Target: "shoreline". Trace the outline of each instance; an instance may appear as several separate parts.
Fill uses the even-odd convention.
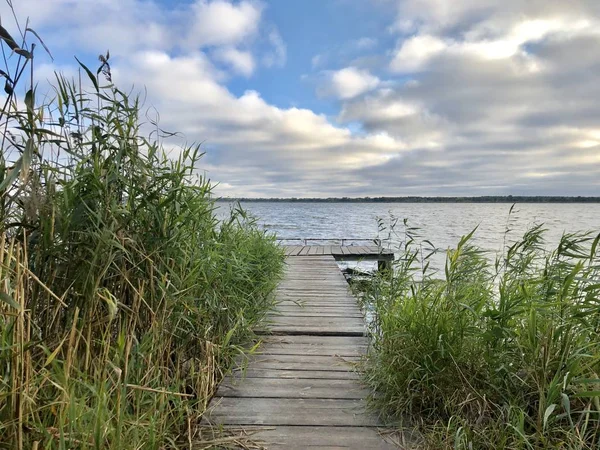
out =
[[[480,197],[366,197],[354,198],[342,197],[320,198],[247,198],[225,197],[218,198],[216,202],[239,202],[250,203],[254,202],[271,203],[504,203],[508,204],[521,203],[529,203],[536,204],[547,203],[564,204],[568,203],[583,204],[600,203],[600,197],[590,197],[578,196],[574,197],[560,196],[484,196]]]

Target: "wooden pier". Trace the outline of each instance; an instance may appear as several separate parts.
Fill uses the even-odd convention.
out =
[[[354,366],[367,351],[368,341],[362,313],[335,261],[335,255],[344,250],[322,248],[315,251],[311,246],[306,250],[289,249],[285,275],[277,290],[277,308],[270,314],[268,327],[258,354],[251,357],[245,369],[238,370],[224,380],[210,406],[207,420],[214,426],[221,427],[241,437],[240,443],[245,439],[264,448],[304,449],[308,448],[389,449],[398,448],[381,434],[379,418],[366,409],[366,391]]]
[[[367,261],[378,261],[378,266],[380,270],[389,268],[391,263],[394,259],[394,255],[392,251],[378,246],[364,246],[352,245],[348,246],[328,245],[285,245],[286,256],[326,256],[330,255],[339,261],[354,261],[358,260]]]

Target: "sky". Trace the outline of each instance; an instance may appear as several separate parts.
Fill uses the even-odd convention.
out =
[[[493,195],[600,195],[600,4],[599,0],[60,0],[12,0],[17,14],[42,36],[54,57],[38,56],[37,75],[41,84],[56,70],[75,75],[78,71],[75,56],[94,68],[99,54],[110,50],[113,80],[121,89],[144,92],[146,108],[159,110],[162,129],[180,132],[187,143],[201,142],[206,153],[197,169],[217,183],[215,191],[220,196],[257,197],[468,196]],[[0,6],[2,24],[12,30],[6,6]]]

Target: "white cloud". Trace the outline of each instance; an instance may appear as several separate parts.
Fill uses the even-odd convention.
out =
[[[126,57],[139,50],[150,50],[191,52],[209,47],[218,49],[215,53],[222,60],[226,60],[237,70],[248,74],[250,65],[249,53],[256,37],[260,34],[263,8],[261,3],[245,0],[238,2],[219,0],[196,0],[167,8],[156,0],[113,0],[91,1],[55,0],[41,2],[37,0],[20,0],[15,6],[17,17],[30,17],[31,26],[39,32],[55,51],[83,52],[100,53],[110,49],[112,55]],[[10,13],[5,3],[0,2],[0,11],[3,17],[9,17]],[[286,46],[281,41],[278,46]]]
[[[353,42],[354,47],[358,50],[367,50],[372,48],[376,46],[378,41],[374,38],[368,37],[363,37]]]
[[[276,67],[285,64],[287,47],[273,24],[264,22],[263,3],[250,1],[196,0],[169,8],[153,0],[54,1],[19,0],[17,14],[31,16],[33,25],[53,51],[99,53],[109,48],[114,56],[113,77],[120,87],[147,88],[147,105],[158,107],[164,129],[183,132],[188,142],[205,142],[206,157],[201,163],[213,180],[221,182],[217,192],[230,195],[366,195],[511,193],[592,195],[600,190],[600,105],[600,88],[595,75],[600,64],[600,2],[593,0],[454,0],[397,0],[396,48],[380,56],[347,62],[354,51],[372,48],[371,38],[350,40],[335,48],[324,47],[323,53],[312,58],[314,67],[324,67],[324,62],[347,68],[323,73],[318,92],[341,99],[339,112],[334,119],[302,107],[286,108],[271,104],[253,88],[237,96],[227,86],[231,71],[249,77],[259,65]],[[374,73],[387,69],[402,75],[395,80],[381,81]],[[51,68],[45,65],[40,73],[48,77]],[[380,36],[382,46],[387,37]]]
[[[406,39],[401,39],[399,47],[395,52],[390,63],[390,69],[394,72],[400,73],[415,72],[426,69],[430,62],[437,57],[444,54],[470,54],[485,59],[507,59],[516,55],[529,56],[524,49],[524,45],[538,42],[552,35],[567,37],[571,37],[588,32],[595,32],[600,23],[579,19],[571,21],[556,18],[550,19],[535,18],[516,21],[504,31],[492,26],[487,22],[475,26],[467,32],[463,33],[464,39],[460,40],[454,37],[443,37],[426,34],[418,34]],[[540,69],[539,62],[531,58],[527,62],[528,70],[536,71]]]
[[[246,1],[235,4],[222,0],[214,0],[209,2],[205,0],[199,0],[192,7],[194,19],[189,30],[187,40],[189,45],[198,48],[209,45],[235,45],[254,36],[258,29],[262,8],[257,4]]]
[[[572,0],[567,2],[559,0],[458,0],[450,2],[446,0],[397,0],[397,19],[394,25],[395,31],[405,31],[418,29],[423,33],[436,34],[443,34],[459,30],[461,35],[475,24],[484,26],[488,32],[493,34],[495,30],[505,30],[521,20],[532,18],[551,18],[560,17],[568,21],[597,16],[600,12],[600,4],[594,0]]]
[[[287,57],[287,48],[284,41],[279,33],[276,29],[272,29],[268,35],[268,40],[271,46],[271,50],[265,55],[264,60],[264,64],[268,67],[284,67]]]
[[[215,58],[229,65],[238,73],[247,77],[253,74],[255,67],[255,63],[252,54],[247,51],[242,51],[232,47],[219,48],[215,53]]]
[[[379,79],[368,71],[354,67],[346,67],[346,68],[333,72],[327,74],[325,84],[319,89],[320,95],[332,95],[340,99],[349,99],[360,95],[376,88],[380,83]]]
[[[447,48],[447,44],[441,39],[434,36],[426,35],[419,35],[410,38],[404,41],[393,58],[390,64],[390,68],[396,72],[407,72],[416,71],[422,69],[430,59],[438,55]]]
[[[119,67],[119,77],[128,83],[146,84],[149,97],[148,102],[156,107],[161,113],[163,129],[182,131],[188,141],[204,141],[208,147],[219,147],[208,151],[206,163],[212,178],[230,183],[226,193],[242,195],[254,189],[246,178],[242,183],[237,168],[244,167],[246,172],[264,173],[269,171],[278,181],[280,190],[285,191],[287,183],[297,182],[306,173],[312,174],[315,189],[336,182],[341,194],[347,183],[339,181],[345,171],[358,169],[367,165],[383,163],[406,149],[406,144],[382,131],[357,138],[348,128],[333,125],[326,116],[301,108],[279,108],[268,103],[255,91],[248,91],[237,97],[214,79],[215,69],[201,52],[185,57],[172,57],[163,52],[143,52],[130,59],[125,66]]]

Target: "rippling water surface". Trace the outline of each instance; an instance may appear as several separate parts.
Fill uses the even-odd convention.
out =
[[[249,202],[241,205],[257,217],[261,226],[274,233],[281,239],[304,238],[346,238],[371,239],[387,236],[387,231],[379,233],[377,219],[381,218],[384,224],[389,225],[392,216],[400,219],[394,241],[396,245],[404,238],[402,219],[407,218],[411,226],[420,228],[419,233],[422,239],[429,239],[436,247],[444,249],[455,246],[461,237],[478,226],[473,242],[486,250],[498,251],[502,248],[507,224],[510,231],[507,236],[508,241],[514,240],[535,224],[543,223],[546,230],[547,247],[555,247],[564,232],[588,231],[600,232],[600,204],[517,204],[509,218],[510,204],[452,203],[344,203]],[[227,203],[220,203],[225,211],[228,207]]]
[[[407,218],[410,225],[421,229],[420,234],[442,248],[455,245],[462,236],[478,226],[474,241],[486,249],[496,249],[501,247],[509,216],[510,204],[442,203],[334,203],[250,202],[241,205],[258,218],[261,225],[283,239],[298,238],[362,238],[372,239],[382,235],[378,230],[377,218],[382,218],[387,225],[390,221],[390,215],[402,219]],[[517,204],[513,210],[509,226],[511,230],[510,236],[521,235],[528,227],[542,222],[548,230],[546,236],[549,244],[553,246],[564,232],[600,230],[600,204]],[[399,225],[398,230],[402,232],[403,227]],[[227,208],[226,204],[221,204],[223,208]]]

